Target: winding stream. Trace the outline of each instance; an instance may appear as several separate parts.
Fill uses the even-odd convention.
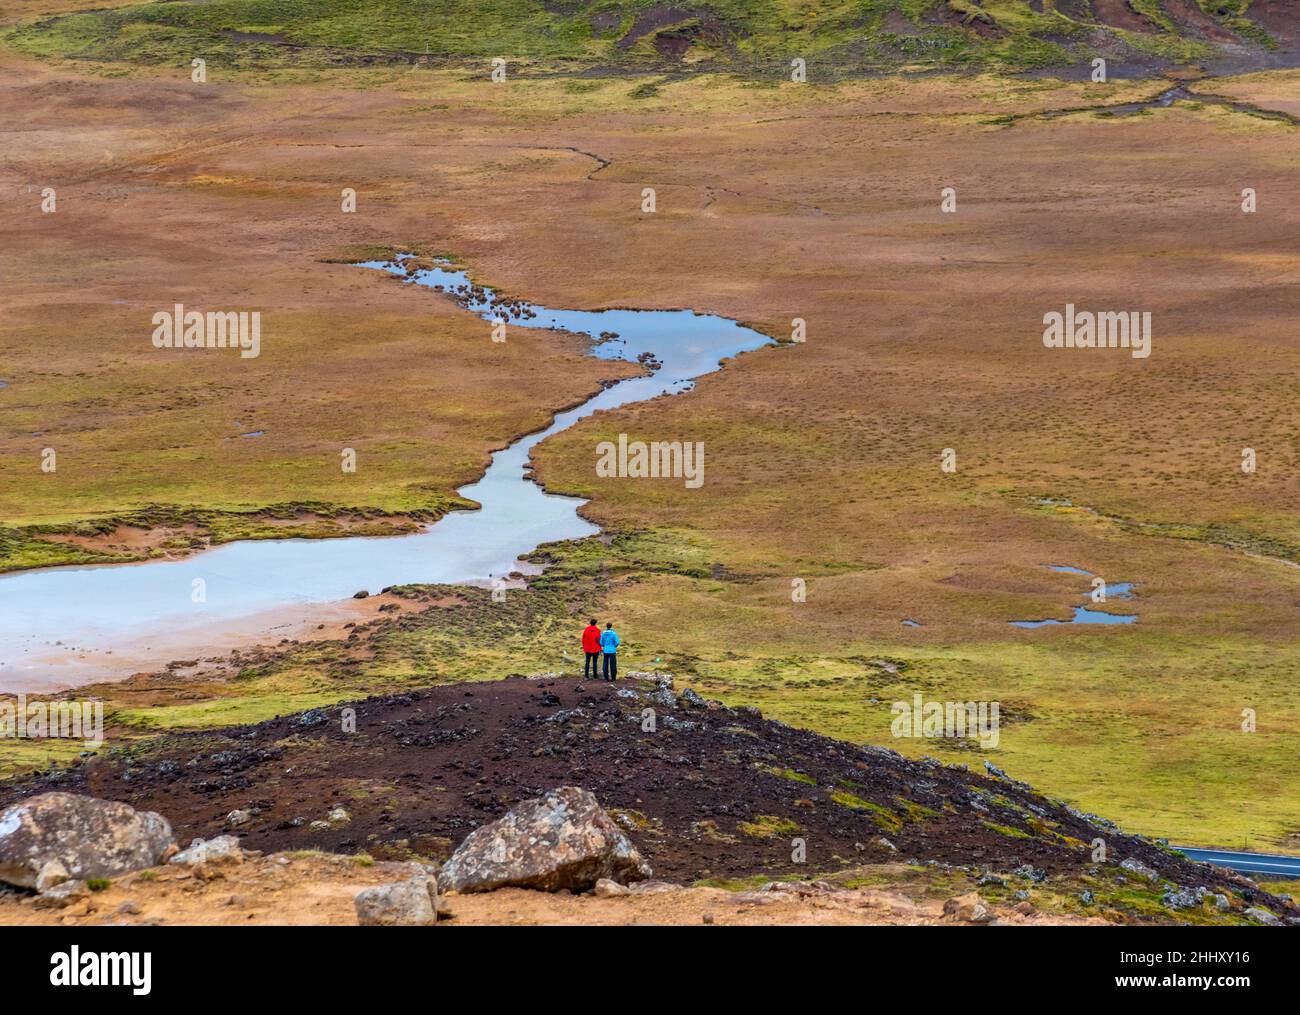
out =
[[[409,284],[444,290],[487,321],[500,313],[514,327],[563,329],[592,336],[594,357],[635,361],[648,353],[662,365],[649,374],[620,380],[577,407],[558,414],[547,428],[523,437],[494,454],[483,478],[458,490],[482,509],[452,512],[420,533],[405,536],[258,540],[230,543],[185,559],[127,564],[52,568],[0,576],[0,691],[42,690],[106,679],[278,635],[286,609],[347,600],[354,592],[410,583],[465,583],[486,581],[514,570],[519,557],[543,543],[593,535],[599,528],[577,515],[582,499],[547,494],[525,474],[531,451],[540,442],[600,410],[690,390],[696,378],[720,369],[721,360],[774,343],[769,337],[724,318],[689,311],[557,310],[519,302],[501,303],[490,290],[473,287],[465,273],[438,266],[409,275]],[[367,262],[360,267],[406,276],[405,257],[393,262]],[[193,582],[201,577],[206,585],[206,602],[192,602]]]

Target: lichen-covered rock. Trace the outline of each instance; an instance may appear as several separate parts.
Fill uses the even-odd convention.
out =
[[[225,835],[208,840],[194,839],[188,848],[172,857],[169,862],[173,864],[188,866],[209,863],[240,863],[243,859],[243,851],[239,844],[239,839],[233,836]]]
[[[552,891],[587,891],[603,878],[623,884],[649,877],[652,872],[635,847],[589,791],[576,787],[560,787],[537,799],[521,803],[497,821],[477,829],[464,840],[440,871],[443,888],[460,892],[480,892],[510,886]]]
[[[61,792],[51,792],[25,799],[0,812],[0,881],[34,889],[43,869],[56,860],[70,879],[109,878],[159,864],[174,846],[173,832],[167,820],[157,813],[137,811],[128,804]]]
[[[1158,879],[1158,874],[1154,869],[1134,858],[1128,858],[1121,862],[1120,867],[1125,870],[1153,882]]]
[[[672,689],[674,685],[674,676],[669,673],[665,673],[654,671],[631,671],[625,674],[625,678],[629,680],[642,680],[651,681],[663,687]]]
[[[386,884],[365,889],[355,894],[354,903],[359,926],[430,926],[436,924],[438,911],[437,882],[432,876],[422,875],[406,881]]]
[[[976,892],[972,892],[949,899],[944,902],[943,912],[945,916],[951,919],[964,922],[980,924],[993,922],[996,916]]]
[[[1197,893],[1189,889],[1174,886],[1165,890],[1162,896],[1162,902],[1168,909],[1186,909],[1198,905],[1201,900]]]
[[[59,909],[66,908],[89,898],[89,888],[86,880],[71,880],[62,882],[42,891],[35,901],[37,908],[52,909]]]
[[[45,862],[38,874],[34,886],[38,892],[45,892],[57,885],[70,881],[70,875],[66,868],[58,859]]]

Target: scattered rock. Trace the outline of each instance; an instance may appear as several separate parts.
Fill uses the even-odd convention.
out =
[[[218,866],[204,862],[197,862],[187,867],[190,877],[200,884],[185,886],[185,890],[196,890],[203,883],[211,881],[224,880],[226,876]]]
[[[1047,876],[1045,871],[1028,864],[1023,864],[1015,869],[1012,873],[1016,876],[1026,878],[1035,883],[1041,883],[1045,881]]]
[[[1250,907],[1245,910],[1244,915],[1248,918],[1255,920],[1267,926],[1280,926],[1281,922],[1277,916],[1267,910],[1257,907]]]
[[[632,843],[587,790],[570,786],[552,790],[543,797],[519,804],[499,820],[475,830],[459,846],[441,870],[445,888],[461,892],[479,892],[509,886],[551,890],[587,891],[603,878],[624,884],[649,877],[652,872]]]
[[[236,836],[219,836],[209,840],[194,839],[189,848],[177,854],[170,859],[171,864],[189,866],[212,863],[239,863],[243,861],[243,851]]]
[[[381,885],[359,891],[353,899],[359,926],[430,926],[436,924],[438,911],[436,879],[425,875],[405,881]]]
[[[247,824],[251,819],[251,813],[247,810],[237,809],[231,811],[226,817],[225,824],[230,827],[238,827]]]
[[[737,893],[732,901],[749,904],[767,905],[783,901],[777,895],[760,891],[746,891]]]
[[[78,879],[66,881],[54,886],[36,898],[35,905],[40,908],[65,908],[89,898],[89,889],[86,881]]]
[[[38,892],[44,893],[54,886],[69,880],[70,875],[63,863],[57,860],[51,860],[44,864],[37,876],[35,886]]]
[[[594,894],[598,897],[614,897],[623,896],[631,894],[629,888],[617,882],[607,878],[601,878],[596,883],[594,890]]]
[[[817,895],[832,894],[838,891],[829,882],[817,880],[819,881],[772,881],[764,883],[757,891],[765,893],[784,893],[807,897]]]
[[[632,671],[626,674],[626,679],[633,680],[643,680],[652,681],[663,687],[671,689],[674,685],[674,678],[672,674],[649,671]]]
[[[977,893],[972,892],[946,900],[942,911],[946,917],[964,922],[981,924],[992,922],[995,918],[994,914]]]
[[[1158,874],[1154,869],[1133,858],[1128,858],[1121,862],[1119,866],[1123,869],[1153,882],[1158,879]]]
[[[127,804],[54,791],[25,799],[0,813],[0,881],[32,889],[50,861],[58,861],[69,878],[106,878],[157,865],[174,844],[172,830],[167,820],[157,813],[137,811]]]

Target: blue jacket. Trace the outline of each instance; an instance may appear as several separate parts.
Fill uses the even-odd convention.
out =
[[[600,640],[602,651],[607,654],[616,654],[620,639],[616,632],[611,629],[607,629],[601,633]]]

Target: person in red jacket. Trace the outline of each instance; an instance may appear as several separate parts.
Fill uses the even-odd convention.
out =
[[[585,655],[584,672],[584,680],[589,676],[593,679],[600,679],[601,647],[600,637],[601,632],[596,619],[592,617],[588,627],[583,630],[581,641]]]

